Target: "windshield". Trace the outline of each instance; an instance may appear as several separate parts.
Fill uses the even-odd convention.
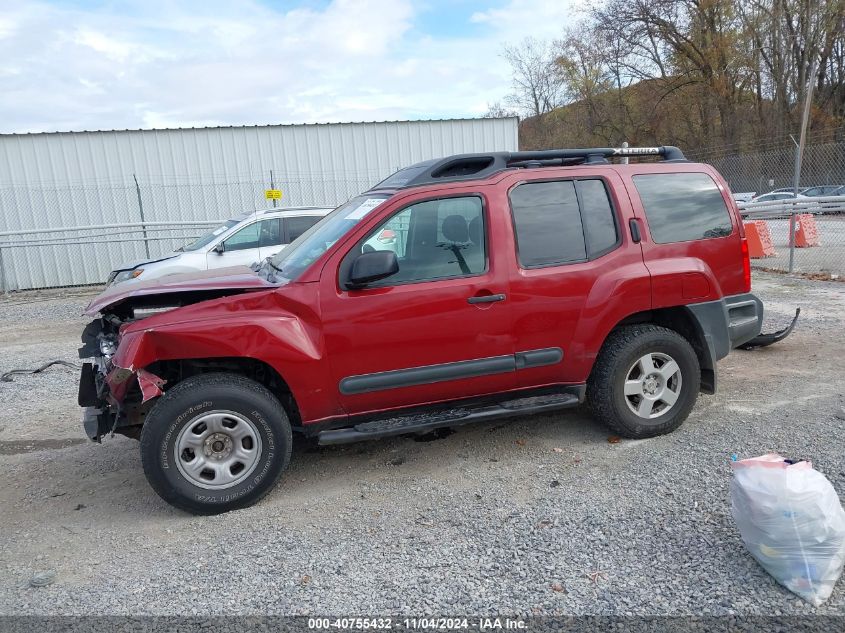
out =
[[[325,217],[271,259],[270,263],[286,280],[294,281],[315,261],[325,253],[328,249],[389,196],[388,195],[362,195],[352,199]]]
[[[196,251],[206,246],[222,233],[238,224],[242,219],[233,219],[229,220],[212,231],[200,237],[193,242],[181,248],[184,251]]]

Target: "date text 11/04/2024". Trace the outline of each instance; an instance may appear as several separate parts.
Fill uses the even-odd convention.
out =
[[[482,631],[505,630],[527,630],[527,623],[521,619],[501,618],[410,618],[394,619],[389,617],[379,618],[355,617],[351,618],[308,618],[308,628],[315,630],[388,630],[392,629],[417,630],[478,630]]]

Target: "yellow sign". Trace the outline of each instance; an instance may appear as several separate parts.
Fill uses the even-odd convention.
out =
[[[282,199],[282,191],[278,189],[270,189],[265,191],[265,199]]]

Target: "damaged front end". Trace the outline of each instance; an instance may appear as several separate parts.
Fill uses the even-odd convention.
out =
[[[110,286],[87,306],[85,314],[98,317],[83,330],[79,357],[84,360],[78,396],[79,405],[85,409],[83,420],[87,436],[98,443],[105,434],[117,433],[138,439],[146,415],[167,381],[152,373],[158,370],[152,365],[160,349],[148,346],[144,335],[162,324],[162,320],[192,306],[207,305],[217,299],[230,298],[278,287],[244,266],[218,270],[171,276],[130,285],[117,284]],[[142,327],[140,323],[149,324],[149,328]]]
[[[111,314],[92,321],[83,331],[82,340],[83,344],[79,351],[79,358],[89,360],[83,364],[79,387],[78,404],[84,408],[83,423],[86,434],[91,440],[99,442],[105,434],[118,433],[137,439],[145,415],[149,407],[146,403],[163,393],[162,388],[166,381],[146,370],[120,366],[113,361],[120,341],[120,330],[124,322],[117,315]]]

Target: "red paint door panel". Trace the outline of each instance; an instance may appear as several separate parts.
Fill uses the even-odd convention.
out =
[[[467,204],[453,187],[446,198],[437,198],[436,192],[427,192],[424,201],[415,196],[381,210],[379,220],[361,231],[351,248],[345,249],[325,266],[320,283],[326,350],[343,407],[349,415],[507,391],[514,387],[512,328],[507,261],[489,245],[501,240],[507,228],[500,212],[491,212],[488,201],[477,192],[470,195],[480,202]],[[342,289],[337,277],[344,269],[343,262],[368,248],[396,251],[400,269],[398,275],[365,289]],[[453,277],[418,282],[413,277],[427,270],[433,275],[449,275]],[[476,249],[482,244],[487,252],[486,265]],[[475,208],[481,209],[482,224],[478,223]]]
[[[582,241],[584,250],[580,261],[542,264],[537,258],[532,268],[527,263],[525,237],[520,241],[519,219],[515,210],[513,229],[520,253],[511,258],[511,291],[516,351],[555,347],[563,350],[563,363],[517,371],[517,388],[566,383],[584,383],[606,336],[616,324],[630,314],[650,308],[651,296],[650,279],[639,246],[631,241],[628,224],[632,214],[619,177],[610,169],[567,169],[556,173],[545,170],[541,180],[579,181],[569,211],[563,206],[547,205],[542,215],[547,221],[542,230],[547,231],[561,214],[570,219],[559,227],[561,238],[549,240],[548,247],[552,253],[557,243],[563,240],[573,249],[572,232]],[[617,242],[609,245],[598,236],[591,235],[591,225],[601,213],[615,218]],[[541,178],[530,179],[514,176],[510,189],[510,204],[515,205],[514,192],[517,186],[539,182]],[[600,249],[592,253],[590,244],[596,242]],[[597,181],[603,184],[603,188],[595,186]],[[589,189],[582,184],[590,181]],[[592,200],[587,194],[592,189]]]

